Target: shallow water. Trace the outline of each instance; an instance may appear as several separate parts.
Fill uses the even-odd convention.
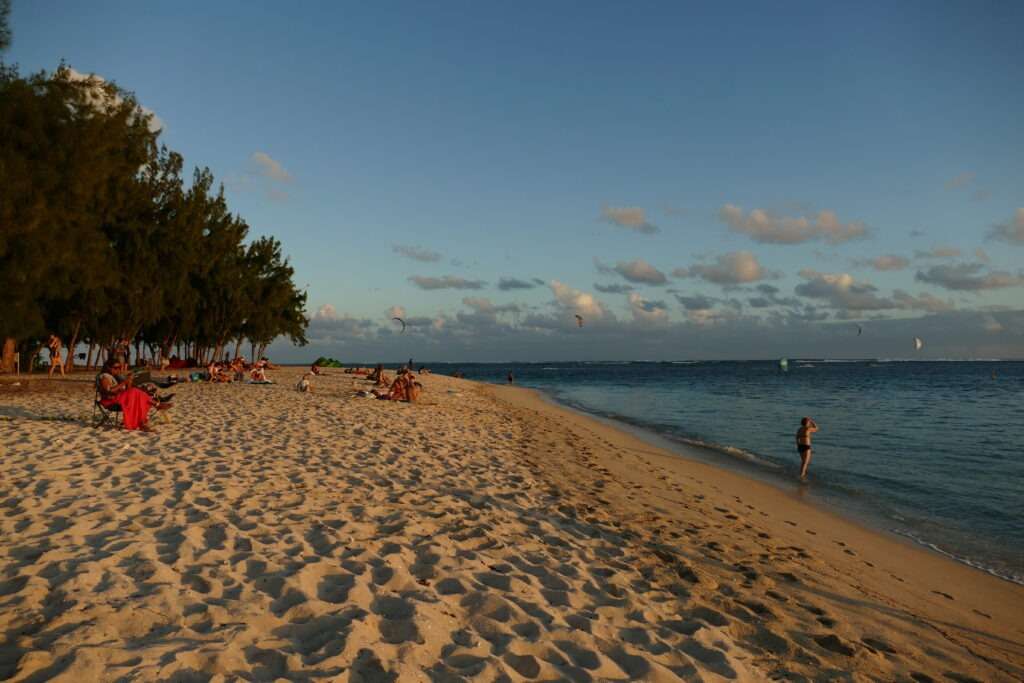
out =
[[[1010,580],[1024,581],[1024,362],[982,361],[914,362],[888,361],[835,361],[790,359],[788,372],[782,372],[777,362],[576,363],[466,364],[458,366],[469,379],[503,382],[510,369],[520,385],[537,388],[572,407],[647,429],[674,440],[705,447],[717,463],[779,481],[792,482],[800,466],[793,439],[801,417],[810,414],[819,425],[806,493],[814,499]],[[450,373],[456,366],[433,364],[434,371]]]

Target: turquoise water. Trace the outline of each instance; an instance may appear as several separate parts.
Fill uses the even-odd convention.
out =
[[[957,362],[837,361],[790,359],[788,372],[782,372],[777,362],[579,363],[469,364],[458,366],[470,379],[503,382],[511,370],[518,384],[537,388],[567,405],[660,434],[669,439],[700,447],[708,459],[793,488],[799,465],[793,436],[802,415],[811,415],[819,425],[808,483],[800,489],[809,497],[1006,579],[1024,582],[1024,362],[980,361]],[[435,372],[450,372],[457,366],[434,364]]]

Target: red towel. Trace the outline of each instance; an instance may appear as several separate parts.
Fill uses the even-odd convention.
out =
[[[123,415],[123,424],[125,429],[130,430],[138,429],[146,424],[149,410],[155,401],[150,395],[138,388],[132,387],[111,398],[100,401],[106,407],[115,404],[120,405]]]

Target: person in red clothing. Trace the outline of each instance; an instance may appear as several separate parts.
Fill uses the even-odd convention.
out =
[[[122,411],[124,428],[130,430],[140,429],[148,431],[148,415],[151,408],[165,409],[170,407],[170,403],[160,401],[159,398],[133,386],[133,378],[130,374],[120,382],[114,373],[114,360],[108,359],[104,364],[97,378],[97,388],[100,398],[100,404],[107,408],[117,405]]]

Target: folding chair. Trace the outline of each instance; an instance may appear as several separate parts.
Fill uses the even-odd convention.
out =
[[[109,407],[102,405],[98,388],[94,394],[93,410],[92,417],[92,426],[96,428],[104,426],[120,427],[123,423],[123,415],[120,405],[114,404]]]

